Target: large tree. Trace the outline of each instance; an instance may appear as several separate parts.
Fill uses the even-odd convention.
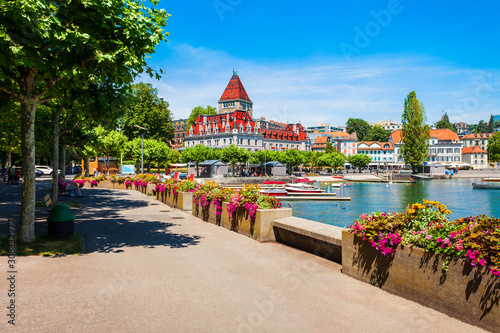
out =
[[[181,153],[181,159],[184,163],[193,162],[196,164],[196,169],[197,177],[199,177],[199,163],[206,161],[212,157],[212,149],[206,146],[198,144],[193,147],[188,148]]]
[[[172,118],[171,113],[168,108],[168,103],[158,96],[158,90],[150,84],[141,83],[132,85],[132,91],[129,109],[126,113],[123,119],[123,132],[130,140],[141,136],[142,130],[133,126],[138,125],[147,129],[147,138],[169,143],[173,137],[174,133]]]
[[[87,86],[88,81],[98,77],[107,78],[111,81],[117,80],[119,84],[130,82],[145,69],[147,55],[153,53],[155,48],[167,35],[164,30],[168,16],[165,10],[156,9],[159,0],[153,0],[151,6],[139,0],[92,1],[73,1],[57,2],[45,0],[34,1],[28,0],[3,1],[0,10],[0,91],[8,96],[19,100],[21,107],[21,146],[23,161],[23,181],[21,205],[21,222],[20,239],[25,242],[31,242],[35,239],[34,228],[35,198],[35,153],[34,126],[36,109],[40,105],[58,96],[63,88],[79,88]],[[146,72],[153,76],[153,70],[147,66]]]
[[[5,159],[2,159],[2,165],[6,165],[8,167],[12,166],[12,153],[19,154],[21,146],[20,137],[20,107],[19,103],[15,102],[11,99],[0,98],[0,152],[3,152]]]
[[[246,149],[240,148],[232,144],[222,149],[221,154],[221,161],[232,165],[233,175],[234,177],[235,173],[235,165],[239,163],[244,163],[249,160],[250,156],[250,154]]]
[[[357,118],[349,118],[347,121],[346,125],[346,129],[347,133],[351,134],[355,131],[357,136],[358,141],[364,141],[366,136],[367,136],[371,129],[371,126],[365,120]]]
[[[361,173],[361,168],[365,167],[371,162],[371,158],[368,156],[364,154],[357,154],[353,155],[350,155],[348,158],[348,162],[354,167],[358,168]]]
[[[191,127],[199,116],[206,115],[208,116],[213,115],[217,115],[218,113],[216,108],[209,105],[207,107],[199,106],[196,107],[192,109],[191,113],[187,121],[187,128]]]
[[[405,100],[404,107],[404,111],[402,117],[402,141],[401,154],[406,163],[410,165],[415,174],[417,166],[422,164],[426,160],[428,152],[428,142],[430,130],[428,125],[425,124],[426,118],[424,105],[418,100],[414,91],[410,92]]]
[[[497,132],[490,137],[488,141],[488,145],[487,149],[489,154],[489,157],[490,161],[495,162],[500,162],[500,132]]]
[[[369,132],[365,137],[363,141],[374,141],[387,142],[390,135],[390,131],[386,130],[380,125],[377,124],[373,126]]]
[[[346,156],[343,154],[338,152],[335,152],[331,153],[327,153],[321,156],[318,161],[319,165],[331,167],[333,169],[344,166],[346,160]]]
[[[289,174],[292,174],[293,170],[294,167],[300,165],[304,163],[304,156],[301,151],[300,151],[293,149],[287,149],[285,152],[285,163],[288,167],[289,171]]]

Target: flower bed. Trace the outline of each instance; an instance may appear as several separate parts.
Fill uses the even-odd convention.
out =
[[[192,214],[200,218],[261,241],[275,241],[274,234],[272,227],[272,221],[281,218],[291,216],[291,209],[281,209],[281,204],[276,198],[260,194],[260,189],[258,185],[246,185],[242,190],[226,189],[221,187],[217,184],[209,182],[205,185],[197,189],[193,197],[193,210]]]
[[[500,219],[477,216],[450,221],[446,218],[450,213],[443,204],[424,200],[423,204],[418,203],[411,206],[403,213],[376,213],[369,215],[362,215],[342,236],[342,271],[346,274],[412,300],[446,313],[459,319],[490,330],[497,330],[500,325],[500,313],[498,304],[500,299],[500,279],[498,267],[500,252]]]

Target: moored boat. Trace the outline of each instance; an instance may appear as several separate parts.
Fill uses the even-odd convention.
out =
[[[302,193],[323,193],[326,191],[319,188],[319,182],[306,178],[304,179],[299,179],[295,180],[291,183],[286,184],[285,188],[287,192]],[[317,186],[312,186],[313,183],[317,184]]]
[[[490,177],[486,178],[482,178],[482,181],[491,182],[500,182],[500,177]]]
[[[286,196],[288,191],[284,188],[285,182],[273,181],[264,181],[263,184],[266,185],[273,185],[273,188],[269,188],[263,189],[259,193],[270,195],[269,196],[279,197]],[[279,185],[278,187],[275,185]]]
[[[472,183],[473,190],[474,189],[491,189],[500,190],[500,184],[482,183]]]

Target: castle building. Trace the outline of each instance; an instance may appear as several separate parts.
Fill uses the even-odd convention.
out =
[[[310,150],[311,144],[301,124],[283,124],[271,121],[267,121],[263,118],[256,120],[252,119],[253,105],[237,73],[235,72],[219,100],[219,114],[210,116],[199,116],[189,130],[185,138],[185,147],[193,147],[198,144],[204,145],[215,149],[223,148],[232,144],[250,151],[256,151],[264,149],[283,151],[287,149]]]

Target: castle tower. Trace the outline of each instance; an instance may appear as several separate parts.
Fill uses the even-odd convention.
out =
[[[236,111],[247,111],[251,118],[252,116],[253,103],[249,98],[238,76],[236,71],[233,70],[233,75],[224,92],[218,103],[219,103],[219,114],[230,113]]]

